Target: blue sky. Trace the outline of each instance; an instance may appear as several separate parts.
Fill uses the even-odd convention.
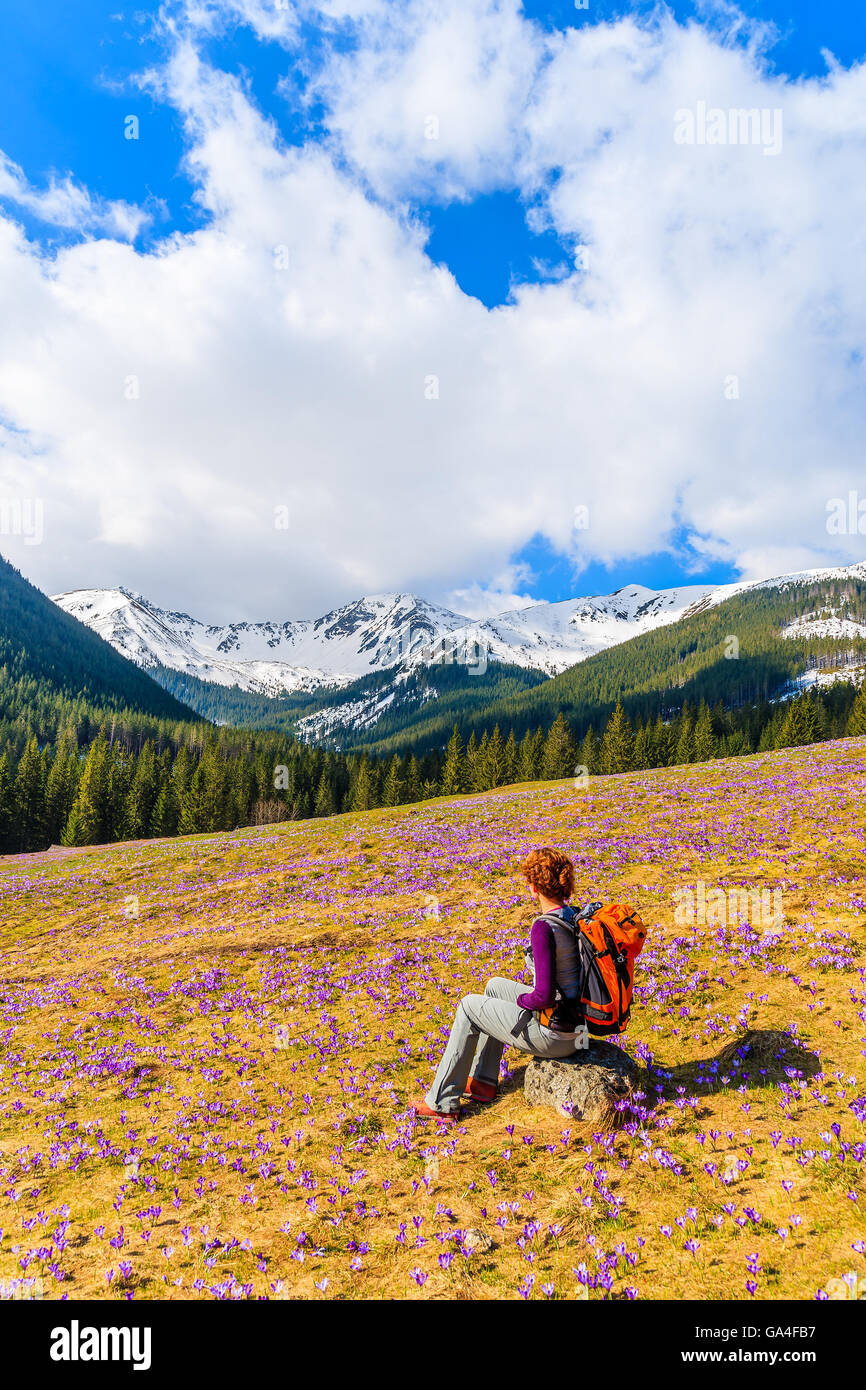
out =
[[[196,200],[202,189],[182,165],[189,142],[177,104],[138,88],[133,79],[144,69],[164,67],[172,40],[153,30],[154,9],[124,11],[107,0],[80,0],[74,5],[7,0],[2,21],[8,79],[0,89],[0,148],[37,190],[54,177],[70,176],[95,199],[130,204],[151,214],[133,244],[147,256],[169,235],[207,227],[213,216]],[[534,195],[505,177],[495,188],[406,180],[395,186],[402,215],[427,229],[426,256],[451,272],[462,292],[490,310],[514,304],[522,287],[552,285],[573,274],[574,234],[555,232],[543,206],[557,171],[548,169],[545,183]],[[456,592],[473,584],[497,588],[496,569],[506,574],[502,587],[536,598],[561,598],[576,592],[603,592],[631,580],[658,587],[684,582],[731,579],[743,572],[744,562],[731,538],[707,540],[709,529],[697,516],[686,522],[673,506],[666,526],[649,506],[645,550],[640,547],[640,517],[635,520],[628,554],[612,555],[610,545],[578,560],[550,535],[534,531],[505,555],[479,554],[477,572],[460,561],[440,583]],[[300,43],[291,50],[235,23],[196,37],[197,53],[212,68],[238,78],[253,107],[271,118],[287,146],[327,147],[328,116],[321,89],[311,96],[310,77],[335,53],[351,61],[356,38],[347,28],[321,27],[305,18],[300,26]],[[759,65],[767,78],[821,78],[828,69],[821,49],[829,49],[844,68],[861,60],[866,41],[861,13],[843,0],[828,0],[820,6],[791,0],[759,5],[743,0],[741,14],[776,26],[777,40],[766,45]],[[593,0],[585,11],[563,0],[548,4],[527,0],[523,13],[549,32],[592,25],[652,9]],[[55,251],[92,235],[78,226],[53,226],[19,204],[13,214],[34,244]],[[668,7],[681,24],[694,19],[713,33],[716,10],[677,3]],[[383,200],[376,168],[361,172],[361,184],[372,201]],[[142,133],[136,142],[123,139],[123,122],[130,112],[138,116]],[[123,551],[111,551],[115,582],[134,582],[122,572]],[[109,583],[107,555],[89,571]],[[693,481],[686,470],[671,491],[678,497]],[[412,579],[404,566],[396,568],[392,588]],[[69,571],[63,588],[89,579]],[[795,542],[784,551],[784,558],[800,553]],[[364,564],[357,564],[358,583],[365,582]],[[531,230],[534,213],[545,230]],[[338,152],[334,168],[345,167]]]
[[[7,78],[0,86],[0,148],[37,183],[51,171],[72,172],[79,181],[107,198],[139,203],[154,195],[166,204],[167,218],[152,229],[154,235],[198,225],[203,216],[193,201],[194,189],[179,167],[185,147],[176,112],[138,90],[131,102],[130,77],[163,57],[166,43],[153,32],[154,5],[125,10],[114,0],[76,0],[74,6],[55,0],[36,5],[29,0],[4,0],[2,26]],[[417,205],[431,229],[430,253],[451,268],[462,288],[489,306],[506,300],[512,281],[539,279],[535,260],[555,264],[559,247],[552,236],[534,236],[527,226],[520,197],[501,192],[466,204],[429,201]],[[741,12],[777,26],[778,40],[765,54],[768,67],[792,77],[824,75],[827,67],[821,51],[828,48],[843,65],[866,56],[866,22],[850,0],[825,0],[820,6],[803,0],[775,0],[763,4],[742,0]],[[215,65],[245,76],[260,107],[276,120],[284,140],[297,143],[317,134],[317,109],[301,114],[275,92],[289,65],[284,48],[260,41],[250,30],[240,26],[201,45]],[[652,4],[621,4],[592,0],[589,10],[577,10],[571,0],[525,0],[523,13],[550,32],[654,10]],[[145,129],[138,142],[123,140],[123,119],[131,109],[140,114]],[[677,1],[666,6],[683,22],[702,15],[706,7]],[[304,38],[305,56],[316,53],[317,32],[307,25]]]

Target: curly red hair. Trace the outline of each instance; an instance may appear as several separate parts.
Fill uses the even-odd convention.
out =
[[[564,852],[548,847],[532,849],[520,869],[530,885],[535,891],[552,900],[565,901],[570,898],[574,891],[575,881],[575,871],[572,862]]]

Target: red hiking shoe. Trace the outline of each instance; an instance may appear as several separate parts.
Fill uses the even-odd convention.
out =
[[[411,1101],[411,1108],[419,1119],[432,1119],[453,1122],[460,1118],[459,1110],[452,1112],[441,1112],[434,1109],[427,1104],[426,1100]]]
[[[498,1094],[498,1086],[493,1083],[486,1083],[470,1077],[465,1088],[464,1095],[476,1101],[483,1103],[489,1103],[495,1100]]]

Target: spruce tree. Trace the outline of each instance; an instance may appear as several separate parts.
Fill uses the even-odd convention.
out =
[[[602,772],[612,774],[628,771],[634,766],[634,736],[631,724],[618,700],[604,733],[601,750],[600,760]]]
[[[659,714],[652,731],[652,766],[659,767],[665,767],[671,764],[673,757],[672,734],[671,726],[664,723],[661,714]]]
[[[158,793],[151,816],[148,832],[150,837],[160,838],[174,836],[178,831],[179,810],[176,793],[172,782],[170,778]]]
[[[652,736],[651,727],[647,724],[639,723],[635,736],[633,765],[636,770],[644,770],[653,766]]]
[[[51,763],[46,783],[46,838],[50,844],[59,844],[72,807],[76,785],[74,771],[74,758],[61,751],[57,751]]]
[[[359,762],[352,795],[351,807],[353,811],[359,812],[371,809],[374,804],[374,791],[369,760],[366,754],[363,754]]]
[[[209,829],[208,820],[208,791],[203,758],[195,768],[191,776],[180,806],[179,823],[179,834],[184,835],[201,833]]]
[[[505,747],[498,724],[497,724],[489,741],[486,753],[486,771],[485,780],[488,788],[493,788],[504,784],[506,780],[505,773]]]
[[[110,774],[110,753],[104,732],[101,732],[89,749],[82,772],[76,796],[63,837],[63,844],[85,845],[101,843],[108,839],[107,828],[109,812]]]
[[[420,768],[418,758],[413,754],[407,761],[403,774],[405,778],[405,800],[411,804],[422,799],[422,792]]]
[[[682,765],[694,761],[695,750],[694,739],[694,720],[686,702],[683,706],[678,724],[675,757],[675,765]]]
[[[505,746],[504,757],[503,782],[508,785],[518,781],[517,773],[518,753],[513,727],[509,732],[509,736]]]
[[[600,752],[599,741],[591,724],[582,741],[578,762],[581,766],[585,767],[589,775],[595,775],[599,772],[600,760]]]
[[[382,804],[387,807],[395,807],[401,804],[404,790],[401,772],[401,761],[398,755],[394,754],[389,765],[382,792]]]
[[[521,782],[531,782],[537,779],[538,771],[534,756],[534,740],[533,735],[528,729],[520,743],[516,777]]]
[[[15,807],[14,788],[13,780],[9,771],[7,754],[4,752],[0,758],[0,852],[5,852],[11,847],[10,839],[14,818]]]
[[[466,783],[466,771],[461,738],[456,722],[446,750],[445,761],[442,777],[442,795],[447,796],[457,795],[465,789]]]
[[[866,735],[866,679],[864,679],[851,710],[848,720],[846,730],[848,736],[861,736]]]
[[[43,848],[45,844],[45,767],[35,736],[29,739],[18,766],[14,787],[15,821],[15,833],[18,849]]]
[[[465,787],[467,791],[475,790],[477,770],[478,745],[474,729],[470,735],[465,754]]]
[[[334,799],[331,784],[325,767],[323,766],[317,789],[314,812],[316,817],[330,816],[334,814]]]
[[[544,747],[541,769],[541,780],[558,780],[574,776],[577,763],[577,759],[570,728],[561,710],[549,731]]]
[[[826,719],[823,704],[814,692],[810,692],[804,703],[805,742],[810,744],[821,741],[827,736]]]
[[[135,839],[145,838],[149,835],[151,820],[158,793],[156,762],[152,743],[149,739],[144,745],[136,760],[130,787],[125,799],[123,821],[124,838]]]
[[[696,761],[701,762],[709,761],[715,756],[716,748],[716,741],[712,726],[712,719],[709,708],[706,702],[702,700],[699,710],[694,732],[694,756]]]
[[[490,740],[486,728],[483,733],[473,760],[473,775],[472,790],[476,792],[482,792],[490,789],[488,752]]]

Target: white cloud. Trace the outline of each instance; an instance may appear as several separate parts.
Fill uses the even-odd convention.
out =
[[[45,224],[87,232],[103,231],[110,236],[132,241],[151,218],[147,212],[122,201],[109,201],[97,198],[75,183],[71,176],[60,179],[52,174],[45,189],[39,190],[31,185],[20,167],[0,151],[0,197],[27,211]]]
[[[179,113],[206,226],[140,254],[116,231],[43,257],[11,219],[0,220],[0,414],[39,447],[11,449],[0,487],[45,497],[45,544],[22,549],[14,536],[0,544],[46,590],[119,583],[210,619],[314,615],[361,592],[411,588],[457,607],[522,604],[526,578],[508,564],[535,534],[580,565],[652,553],[692,530],[697,553],[738,563],[748,575],[862,558],[863,537],[826,534],[826,503],[863,479],[866,195],[861,175],[866,137],[866,71],[835,66],[823,80],[788,82],[764,70],[759,48],[731,47],[702,26],[622,21],[545,37],[511,3],[329,4],[328,20],[357,39],[332,51],[314,81],[332,132],[323,143],[287,148],[236,78],[206,66],[194,35],[240,17],[267,37],[294,42],[295,12],[237,0],[230,6],[201,3],[186,26],[177,25],[169,62],[143,80]],[[518,288],[513,303],[489,312],[430,261],[409,206],[432,188],[463,199],[495,186],[523,188],[567,244],[584,243],[588,266],[555,283]],[[782,109],[785,141],[777,157],[750,146],[676,145],[673,113],[698,104]],[[94,204],[70,181],[47,198],[63,225],[84,226]],[[439,115],[439,141],[424,139],[425,116]],[[27,180],[4,165],[20,199]],[[285,506],[290,526],[274,526],[276,508]],[[589,525],[575,528],[575,507],[585,508]]]
[[[482,584],[476,581],[466,586],[453,588],[443,599],[445,606],[472,619],[482,619],[529,606],[536,601],[527,590],[534,583],[535,575],[527,564],[509,565],[494,576],[488,584]]]

